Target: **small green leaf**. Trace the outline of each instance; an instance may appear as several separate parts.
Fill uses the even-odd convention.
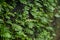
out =
[[[46,27],[46,29],[51,30],[49,31],[54,31],[52,27]]]
[[[33,31],[29,29],[26,28],[26,33],[31,34],[33,34]]]
[[[34,27],[34,23],[30,22],[29,24],[28,22],[28,26],[29,28],[33,28]]]
[[[55,14],[55,17],[60,17],[60,15],[59,14]]]
[[[5,33],[4,32],[3,37],[7,38],[11,38],[11,37],[10,33]]]
[[[26,4],[27,4],[27,1],[25,0],[19,0],[21,3]]]
[[[55,1],[53,0],[47,0],[52,3]]]
[[[22,27],[16,24],[13,24],[12,26],[15,31],[21,31],[22,29]]]

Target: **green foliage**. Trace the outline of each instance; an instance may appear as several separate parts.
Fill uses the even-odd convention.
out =
[[[53,11],[55,6],[56,6],[54,2],[54,0],[47,0],[49,1],[45,0],[33,0],[35,1],[31,0],[18,0],[14,1],[16,0],[9,1],[9,3],[5,0],[1,1],[3,0],[0,0],[0,4],[1,2],[0,7],[0,34],[1,40],[3,39],[4,40],[35,40],[33,39],[38,40],[52,40],[54,36],[53,33],[54,35],[54,30],[51,25],[50,25],[53,20],[52,21],[53,15]],[[18,5],[18,3],[21,2],[20,4],[22,5],[22,4],[26,6],[22,7],[24,6],[21,6]],[[12,12],[13,10],[13,9],[17,10],[19,11]],[[17,9],[14,9],[16,8],[14,7],[19,6]],[[23,12],[20,11],[24,10],[23,11]]]

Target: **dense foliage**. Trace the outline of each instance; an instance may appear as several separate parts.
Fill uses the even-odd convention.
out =
[[[52,20],[54,15],[53,14],[53,10],[54,10],[56,5],[55,4],[55,0],[0,0],[0,40],[52,40],[54,36],[54,31],[51,25],[51,24],[53,20]]]

